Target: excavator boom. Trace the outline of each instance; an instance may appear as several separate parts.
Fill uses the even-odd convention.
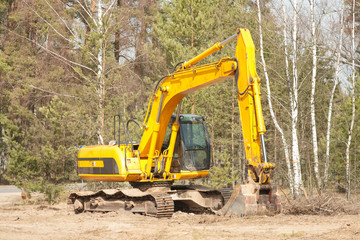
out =
[[[255,168],[261,168],[270,169],[276,167],[272,164],[268,164],[263,136],[266,130],[263,118],[260,95],[260,80],[256,72],[255,48],[249,30],[245,29],[238,29],[236,34],[227,39],[221,43],[218,43],[198,56],[183,64],[182,68],[179,69],[165,78],[152,99],[152,105],[150,113],[148,113],[144,123],[145,129],[139,145],[139,150],[142,158],[148,158],[147,167],[143,178],[148,178],[151,173],[151,166],[156,152],[160,153],[161,148],[169,120],[176,107],[183,98],[190,93],[226,80],[234,76],[236,77],[237,87],[237,96],[242,125],[246,156],[251,165]],[[219,62],[193,67],[193,65],[214,52],[221,49],[225,43],[237,37],[237,44],[234,58],[223,58]],[[269,182],[269,176],[264,176],[260,181],[264,182]],[[264,159],[263,164],[261,158],[262,154]],[[254,176],[255,180],[261,176]],[[259,175],[262,170],[257,170]],[[254,170],[250,174],[254,175]]]

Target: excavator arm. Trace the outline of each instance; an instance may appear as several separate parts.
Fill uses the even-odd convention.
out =
[[[276,165],[267,162],[265,146],[263,135],[266,131],[263,116],[260,97],[260,80],[256,72],[255,55],[255,48],[249,30],[245,29],[238,29],[236,34],[220,43],[216,43],[215,45],[196,57],[185,63],[177,70],[164,79],[151,98],[148,111],[144,123],[144,132],[138,148],[141,158],[147,158],[147,163],[142,175],[142,180],[151,179],[151,169],[155,158],[159,158],[161,154],[161,148],[167,127],[170,119],[176,107],[184,97],[190,93],[226,80],[235,76],[237,84],[237,96],[242,126],[246,156],[249,167],[249,173],[256,182],[263,183],[268,183],[271,169]],[[197,66],[193,66],[198,62],[213,53],[219,50],[228,42],[235,38],[237,39],[237,44],[234,58],[223,58],[218,62]],[[163,179],[169,178],[169,173],[173,151],[172,152],[174,142],[178,128],[178,124],[173,125],[172,137],[173,141],[170,144],[170,152],[166,153],[168,167]]]

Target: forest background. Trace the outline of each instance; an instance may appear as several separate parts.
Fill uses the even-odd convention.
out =
[[[287,189],[297,198],[303,191],[341,191],[351,198],[350,193],[359,193],[360,148],[359,95],[359,23],[360,0],[265,0],[261,1],[239,0],[169,0],[165,1],[147,0],[130,1],[122,0],[0,0],[0,181],[53,195],[63,184],[78,181],[76,157],[79,146],[106,143],[113,139],[113,115],[120,114],[126,119],[133,118],[142,123],[150,96],[156,83],[162,76],[170,74],[178,62],[190,59],[216,43],[234,34],[237,28],[249,28],[255,43],[258,73],[261,79],[262,102],[267,130],[266,143],[269,160],[277,165],[271,181]],[[211,174],[202,182],[213,187],[228,187],[244,181],[246,164],[237,104],[234,79],[188,95],[183,101],[182,112],[207,116],[213,154]],[[199,64],[216,61],[222,57],[234,55],[235,43],[231,42],[223,49]]]

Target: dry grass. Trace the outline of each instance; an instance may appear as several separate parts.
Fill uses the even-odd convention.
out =
[[[341,196],[325,194],[319,195],[318,194],[307,197],[302,197],[301,199],[293,200],[283,201],[283,210],[284,214],[301,215],[327,215],[346,214],[350,214],[354,215],[356,214],[360,214],[360,204],[359,200],[355,201],[350,199],[350,201],[345,198]],[[356,196],[352,199],[358,199]]]

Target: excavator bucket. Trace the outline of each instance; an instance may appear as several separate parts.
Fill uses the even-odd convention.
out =
[[[217,212],[218,215],[228,216],[233,215],[241,216],[254,215],[272,215],[280,213],[281,211],[280,197],[277,192],[277,186],[268,184],[266,185],[261,185],[254,183],[247,183],[249,184],[236,185],[230,198],[224,206],[224,207]]]
[[[227,202],[222,209],[221,209],[216,213],[219,215],[227,216],[235,214],[236,215],[240,216],[244,216],[245,214],[245,198],[243,194],[241,192],[241,185],[236,185],[229,200]]]

